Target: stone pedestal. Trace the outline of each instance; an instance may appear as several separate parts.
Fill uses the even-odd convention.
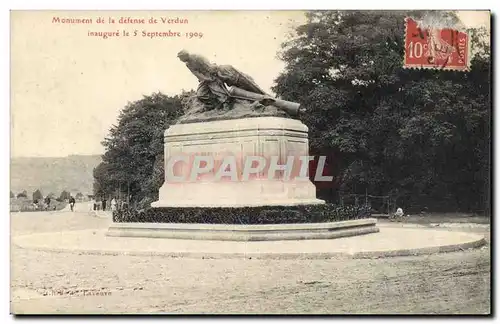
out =
[[[165,169],[167,173],[167,163],[172,156],[187,156],[191,158],[197,155],[212,156],[215,161],[215,170],[225,156],[235,156],[238,167],[238,182],[227,179],[215,179],[215,173],[204,175],[194,181],[173,182],[169,181],[166,173],[165,182],[159,192],[159,200],[153,203],[151,207],[244,207],[267,206],[287,206],[313,204],[324,204],[322,200],[316,199],[316,189],[311,181],[297,178],[301,164],[299,157],[309,155],[308,144],[308,128],[298,120],[276,117],[256,117],[241,119],[174,125],[165,131]],[[294,170],[290,179],[286,179],[283,171],[278,171],[272,180],[268,179],[268,168],[246,180],[241,179],[242,167],[247,156],[262,156],[269,162],[273,157],[277,157],[278,164],[286,164],[289,157],[294,156]],[[188,179],[191,171],[187,163],[178,162],[174,170],[175,175],[185,175]]]

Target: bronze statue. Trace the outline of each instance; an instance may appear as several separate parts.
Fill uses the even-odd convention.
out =
[[[251,77],[239,71],[230,65],[218,65],[211,63],[204,57],[196,54],[191,54],[183,50],[178,53],[178,58],[185,63],[187,68],[197,77],[199,84],[195,95],[190,102],[187,115],[200,114],[207,112],[216,111],[206,115],[205,119],[225,119],[220,112],[237,111],[227,118],[245,117],[245,115],[297,115],[301,110],[299,104],[274,98],[259,87]]]

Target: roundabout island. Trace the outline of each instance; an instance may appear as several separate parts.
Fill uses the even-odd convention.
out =
[[[363,259],[423,255],[459,251],[480,247],[486,244],[485,238],[477,233],[461,232],[424,228],[411,224],[378,224],[379,232],[364,235],[329,239],[256,241],[234,241],[136,237],[107,236],[108,226],[95,229],[90,229],[30,234],[13,237],[12,243],[18,247],[31,250],[54,252],[64,252],[95,255],[109,255],[154,256],[177,258],[182,258],[247,259]],[[177,228],[182,228],[186,224],[178,224]]]

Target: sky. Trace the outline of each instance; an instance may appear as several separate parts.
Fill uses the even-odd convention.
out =
[[[186,11],[121,11],[11,11],[11,156],[64,156],[76,154],[101,154],[105,151],[100,143],[108,133],[110,127],[116,123],[119,112],[129,102],[158,91],[171,96],[197,87],[197,80],[176,56],[181,49],[205,56],[211,61],[218,64],[230,64],[254,78],[261,87],[268,91],[285,65],[276,56],[281,44],[294,26],[304,22],[303,11],[212,11],[208,12]],[[459,17],[466,26],[476,27],[483,26],[489,29],[489,12],[470,12],[460,12]],[[142,24],[118,23],[120,18],[157,18],[157,24]],[[143,37],[141,32],[169,32],[181,32],[182,37],[156,38]],[[92,19],[92,24],[73,24],[53,22],[54,17],[65,19]],[[122,36],[105,38],[95,36],[89,36],[89,32],[103,32],[119,32]],[[187,19],[188,23],[180,24],[162,24],[161,17],[168,19]],[[185,33],[202,33],[202,37],[187,38]],[[103,17],[105,24],[96,23],[99,17]],[[109,17],[115,18],[115,23],[110,23]],[[123,31],[128,31],[130,36],[123,36]]]

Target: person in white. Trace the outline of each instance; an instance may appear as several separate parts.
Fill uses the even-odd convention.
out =
[[[402,217],[404,214],[402,208],[398,208],[395,214],[396,217]]]
[[[95,204],[95,200],[96,199],[92,198],[89,204],[89,210],[92,212],[94,210]]]
[[[116,201],[114,197],[111,201],[111,211],[116,211]]]

